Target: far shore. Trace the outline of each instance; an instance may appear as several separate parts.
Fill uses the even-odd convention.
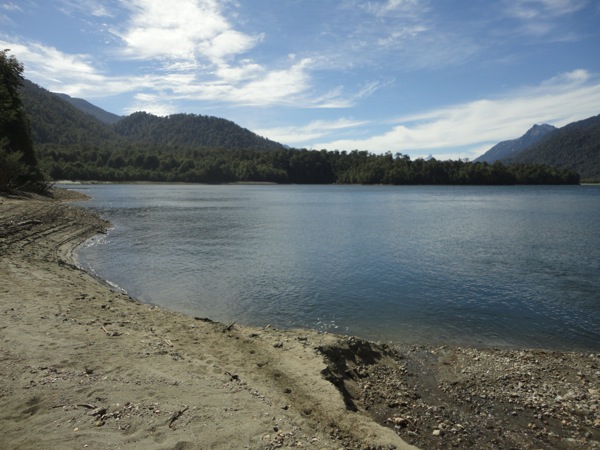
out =
[[[309,330],[282,330],[218,323],[203,317],[191,317],[139,302],[76,267],[72,254],[79,244],[110,226],[102,218],[65,202],[85,198],[72,190],[54,189],[54,198],[0,196],[0,448],[177,449],[264,449],[287,448],[331,449],[540,448],[600,449],[600,354],[543,351],[532,349],[480,349],[460,347],[383,344]]]

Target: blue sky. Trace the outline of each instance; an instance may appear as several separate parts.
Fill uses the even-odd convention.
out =
[[[593,0],[150,0],[0,0],[0,47],[7,48],[25,65],[25,77],[47,89],[82,98],[120,116],[142,110],[161,115],[183,112],[225,117],[263,136],[294,147],[336,150],[367,150],[374,153],[399,152],[415,158],[431,155],[439,159],[475,158],[500,141],[521,136],[534,124],[549,123],[559,127],[600,113],[600,2]]]

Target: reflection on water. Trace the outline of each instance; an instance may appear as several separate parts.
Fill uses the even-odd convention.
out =
[[[80,250],[81,262],[142,300],[190,314],[255,325],[271,324],[281,327],[308,327],[358,335],[371,339],[526,347],[600,349],[600,188],[596,186],[542,187],[369,187],[347,186],[196,186],[112,185],[108,186],[80,186],[93,200],[81,204],[97,210],[116,226],[103,241]]]

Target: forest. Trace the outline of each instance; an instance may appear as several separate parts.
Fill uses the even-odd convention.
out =
[[[600,115],[583,120],[571,123],[549,134],[513,158],[504,160],[505,163],[517,162],[527,164],[542,160],[553,166],[569,168],[578,172],[582,178],[589,182],[600,182]]]
[[[259,136],[225,119],[191,114],[177,114],[161,118],[144,112],[134,113],[110,124],[78,109],[66,100],[22,78],[22,66],[13,58],[3,53],[3,64],[11,68],[11,77],[4,77],[2,95],[13,102],[1,111],[4,155],[10,150],[11,161],[26,165],[38,175],[45,174],[52,180],[67,180],[121,182],[135,181],[209,183],[256,182],[309,184],[374,184],[405,185],[422,184],[445,185],[579,184],[580,179],[578,172],[534,163],[476,163],[465,160],[445,161],[417,159],[398,153],[374,154],[363,150],[339,151],[292,149]],[[11,129],[19,129],[23,138],[5,143]],[[16,119],[20,127],[9,124]]]
[[[23,82],[23,67],[15,57],[9,55],[7,50],[2,50],[0,54],[0,191],[8,191],[25,188],[36,191],[45,191],[48,186],[45,175],[39,168],[30,129],[28,117],[25,111],[19,89]]]
[[[265,151],[221,149],[193,149],[183,150],[172,148],[149,149],[145,146],[130,145],[123,149],[112,150],[95,147],[82,147],[68,148],[46,144],[40,154],[43,167],[54,180],[141,181],[190,182],[199,183],[262,182],[308,184],[378,184],[401,185],[425,184],[438,185],[450,184],[465,185],[558,184],[579,184],[579,176],[576,172],[535,164],[472,163],[464,160],[450,161],[425,160],[421,159],[411,160],[407,155],[397,154],[376,155],[365,151],[341,152],[337,151],[288,149]]]

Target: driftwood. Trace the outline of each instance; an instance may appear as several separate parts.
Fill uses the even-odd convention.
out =
[[[189,407],[187,406],[181,410],[179,410],[173,413],[168,422],[169,422],[169,428],[173,428],[173,425],[176,420],[183,415],[183,413],[189,409]]]
[[[35,219],[30,219],[32,220],[28,220],[17,223],[18,227],[19,226],[33,225],[42,224],[42,221]]]
[[[108,336],[113,337],[119,336],[124,334],[116,331],[112,331],[112,332],[107,330],[103,324],[101,327],[102,329]]]

